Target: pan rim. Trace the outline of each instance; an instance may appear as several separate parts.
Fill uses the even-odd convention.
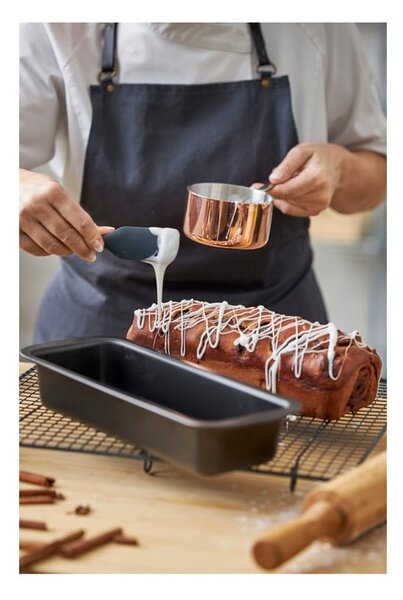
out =
[[[101,392],[138,407],[152,412],[164,418],[174,421],[187,427],[198,429],[235,428],[240,428],[253,425],[266,425],[280,420],[290,414],[299,414],[301,405],[294,401],[248,385],[227,377],[199,369],[176,358],[168,356],[157,351],[140,345],[130,340],[108,336],[93,336],[91,337],[71,338],[27,346],[21,350],[21,356],[35,364],[86,385]],[[198,377],[215,381],[219,384],[242,391],[271,404],[272,407],[262,411],[239,416],[220,419],[202,419],[189,416],[179,411],[164,406],[140,396],[135,396],[112,385],[101,383],[95,379],[81,374],[71,369],[58,365],[47,358],[42,357],[35,353],[56,348],[66,348],[77,346],[83,347],[101,343],[110,343],[135,348],[135,351],[146,356],[151,356],[155,360],[171,364],[177,368],[193,373]]]

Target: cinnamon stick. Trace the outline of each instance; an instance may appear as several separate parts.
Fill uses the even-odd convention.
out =
[[[122,533],[118,533],[120,534],[116,534],[113,538],[113,542],[120,543],[118,544],[135,545],[139,545],[138,541],[136,538],[128,536]]]
[[[29,566],[35,563],[56,553],[63,545],[78,539],[83,536],[84,532],[83,530],[78,530],[54,541],[50,543],[45,544],[41,547],[33,550],[24,556],[20,557],[20,569],[24,569]]]
[[[88,551],[98,547],[112,540],[117,535],[122,533],[122,528],[115,528],[98,535],[92,538],[85,540],[79,540],[63,545],[60,549],[61,555],[67,558],[74,558]]]
[[[55,497],[50,495],[40,495],[36,496],[23,496],[19,498],[19,504],[21,505],[32,504],[54,504],[55,502]]]
[[[20,489],[19,492],[19,497],[33,496],[48,495],[54,497],[58,499],[64,499],[64,496],[54,490],[47,488],[40,488],[36,489]]]
[[[24,520],[20,519],[19,522],[19,527],[22,528],[28,529],[43,530],[47,530],[47,524],[44,522],[38,521]]]
[[[30,552],[33,550],[43,547],[45,544],[45,542],[40,542],[29,540],[20,540],[19,543],[19,547],[21,550],[25,550]]]
[[[19,476],[19,481],[26,483],[30,483],[46,487],[50,487],[54,485],[55,479],[51,477],[46,476],[25,471],[20,471]]]

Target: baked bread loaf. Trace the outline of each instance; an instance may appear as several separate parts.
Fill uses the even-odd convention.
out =
[[[338,419],[343,415],[369,405],[375,399],[381,371],[381,361],[377,353],[362,342],[358,332],[348,334],[340,331],[331,323],[325,325],[309,322],[301,318],[277,314],[261,306],[255,307],[233,306],[226,302],[209,303],[193,300],[162,303],[159,314],[157,305],[135,311],[133,322],[127,334],[128,339],[240,381],[298,401],[302,407],[302,415],[328,420]]]

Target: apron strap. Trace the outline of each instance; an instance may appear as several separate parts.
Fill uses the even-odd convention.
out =
[[[111,89],[107,91],[114,91],[113,81],[117,75],[116,56],[117,24],[118,23],[109,23],[105,26],[103,33],[102,68],[98,76],[99,82],[111,87]]]
[[[249,23],[249,27],[251,32],[253,42],[258,58],[259,63],[256,68],[256,70],[261,76],[261,83],[263,87],[269,87],[270,83],[270,79],[277,71],[276,67],[270,60],[267,53],[264,39],[262,33],[260,23]]]
[[[117,76],[116,55],[117,23],[107,23],[104,29],[103,37],[102,68],[98,77],[99,81],[110,87],[111,92],[114,88],[113,81]],[[258,58],[259,63],[256,68],[257,72],[261,75],[261,82],[263,87],[268,87],[270,84],[270,78],[275,74],[277,70],[275,66],[270,60],[267,54],[265,43],[261,30],[260,23],[249,23],[251,33],[253,42]]]

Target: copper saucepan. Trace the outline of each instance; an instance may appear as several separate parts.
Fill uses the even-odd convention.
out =
[[[194,241],[205,245],[230,249],[250,250],[263,247],[268,241],[272,221],[273,203],[271,196],[267,192],[273,187],[273,183],[259,188],[252,188],[238,185],[215,183],[199,183],[188,186],[188,196],[184,224],[184,234]]]

